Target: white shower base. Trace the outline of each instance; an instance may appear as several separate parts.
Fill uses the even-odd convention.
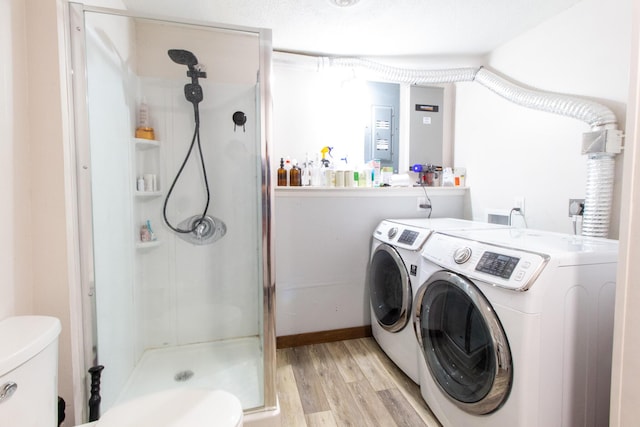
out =
[[[146,350],[137,365],[120,395],[117,403],[121,403],[140,396],[155,392],[178,387],[201,387],[228,391],[240,399],[244,410],[263,406],[263,358],[259,337],[252,337],[172,347]],[[175,379],[176,375],[186,372],[193,373],[188,379],[181,381]]]

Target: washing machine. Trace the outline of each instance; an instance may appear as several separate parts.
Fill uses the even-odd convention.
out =
[[[414,291],[413,284],[418,285],[420,275],[419,268],[421,259],[420,252],[429,235],[436,230],[450,230],[496,228],[505,228],[500,225],[449,218],[387,219],[379,223],[373,233],[369,266],[367,274],[367,281],[369,289],[373,336],[381,348],[400,369],[415,382],[419,382],[418,367],[418,351],[412,318],[412,312]]]
[[[476,426],[545,427],[608,426],[615,287],[618,246],[617,241],[522,229],[496,229],[433,233],[423,246],[421,270],[424,278],[416,294],[414,319],[419,351],[419,378],[422,396],[444,427]]]

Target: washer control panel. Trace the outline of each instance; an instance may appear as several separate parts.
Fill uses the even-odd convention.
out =
[[[421,254],[424,258],[443,268],[462,274],[470,278],[483,281],[504,288],[521,291],[525,291],[531,287],[550,259],[548,255],[523,250],[508,248],[455,236],[439,233],[433,233],[424,245]]]
[[[382,221],[375,230],[373,234],[373,237],[378,240],[400,248],[416,251],[420,250],[422,246],[433,230],[409,226],[387,221]]]

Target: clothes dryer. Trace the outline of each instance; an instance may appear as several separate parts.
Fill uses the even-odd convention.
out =
[[[601,426],[608,424],[615,285],[618,246],[617,241],[522,229],[444,231],[432,234],[423,247],[421,267],[424,279],[416,295],[414,319],[419,346],[419,378],[422,396],[435,415],[445,427],[474,426],[482,427]]]
[[[414,291],[413,284],[418,285],[420,276],[419,267],[421,260],[420,252],[424,243],[432,232],[438,230],[449,230],[491,228],[505,228],[499,225],[448,218],[391,219],[384,220],[374,229],[367,278],[369,289],[373,336],[383,350],[399,368],[415,382],[419,382],[418,369],[418,350],[412,320],[412,312]]]

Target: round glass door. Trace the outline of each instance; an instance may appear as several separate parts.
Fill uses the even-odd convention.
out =
[[[409,322],[411,310],[411,288],[409,276],[403,261],[396,249],[387,244],[380,244],[375,250],[372,256],[369,269],[370,301],[373,313],[378,323],[386,330],[393,332],[397,332],[403,329]]]
[[[467,279],[450,272],[442,271],[433,274],[420,290],[416,302],[416,330],[421,350],[424,356],[431,375],[439,387],[457,406],[470,413],[479,415],[491,413],[500,407],[508,397],[512,382],[512,360],[508,342],[501,324],[491,305],[477,287]]]

